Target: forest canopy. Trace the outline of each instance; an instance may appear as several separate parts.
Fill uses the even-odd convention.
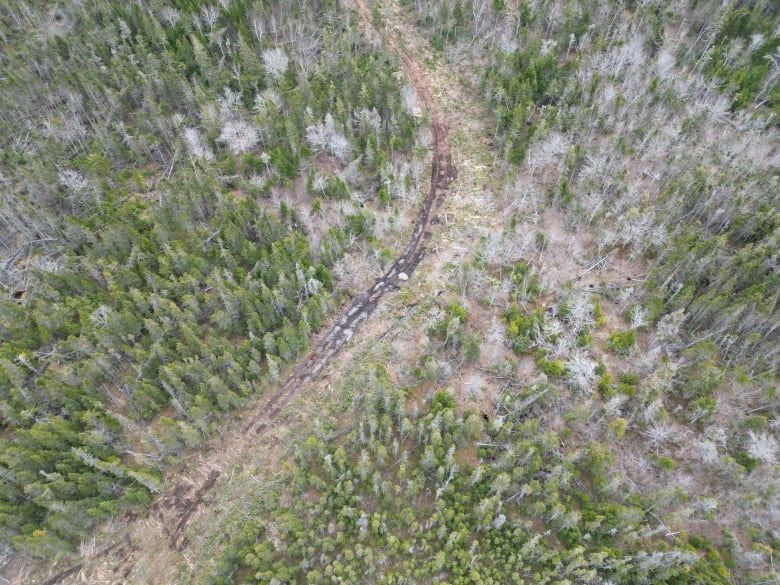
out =
[[[0,568],[31,564],[48,580],[64,557],[81,571],[73,579],[97,579],[105,565],[131,582],[154,582],[163,574],[184,583],[422,583],[761,584],[777,582],[780,547],[780,413],[777,393],[780,364],[780,8],[768,1],[402,0],[394,1],[224,0],[10,2],[0,14]],[[319,357],[318,341],[339,333],[347,350]],[[302,386],[270,408],[294,382]]]

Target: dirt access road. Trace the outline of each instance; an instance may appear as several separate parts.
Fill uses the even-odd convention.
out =
[[[310,353],[298,364],[283,385],[261,405],[256,407],[244,426],[243,432],[230,449],[232,462],[238,462],[276,422],[285,406],[308,384],[314,380],[352,337],[359,326],[370,317],[385,293],[401,287],[411,276],[423,257],[433,226],[438,223],[436,212],[457,175],[450,149],[448,128],[443,114],[419,65],[406,49],[398,46],[394,38],[387,36],[387,43],[400,56],[405,71],[420,100],[430,115],[432,130],[432,162],[430,187],[422,205],[411,239],[403,252],[372,285],[345,307],[330,328],[321,334]],[[159,499],[144,517],[131,520],[124,535],[102,549],[91,551],[92,564],[112,565],[102,570],[87,570],[84,564],[73,565],[50,576],[36,579],[30,575],[20,575],[24,582],[51,585],[68,582],[82,583],[99,573],[110,577],[106,582],[138,582],[145,578],[136,572],[142,556],[152,554],[156,551],[141,551],[154,541],[164,542],[170,553],[184,554],[188,545],[184,533],[189,521],[202,505],[206,495],[219,485],[219,480],[231,462],[222,457],[210,465],[202,465],[193,473],[178,482]],[[373,26],[370,11],[363,0],[356,0],[360,17],[369,34],[381,35]],[[144,545],[131,535],[144,533]],[[159,536],[149,535],[150,529],[163,531]]]
[[[398,49],[394,39],[387,38],[391,48],[401,56],[404,68],[418,96],[431,114],[433,152],[430,187],[421,210],[411,239],[401,256],[394,261],[383,275],[376,279],[370,287],[351,302],[327,333],[320,339],[306,359],[296,367],[289,379],[264,405],[246,427],[246,431],[262,432],[279,413],[282,407],[308,383],[312,381],[352,336],[358,326],[372,314],[379,301],[386,292],[396,289],[410,277],[424,255],[426,242],[430,238],[432,225],[438,223],[435,212],[458,173],[452,162],[447,126],[442,113],[435,101],[425,78],[412,56],[404,48]],[[357,1],[362,21],[371,28],[371,14],[363,0]]]

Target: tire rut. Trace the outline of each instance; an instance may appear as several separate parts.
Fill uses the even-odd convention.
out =
[[[305,359],[298,365],[285,383],[265,404],[258,415],[249,421],[245,428],[246,432],[262,433],[278,415],[283,407],[308,383],[312,381],[325,367],[333,356],[350,340],[358,326],[370,316],[385,293],[400,288],[400,284],[408,279],[419,264],[425,252],[425,245],[431,235],[430,226],[439,222],[434,213],[441,203],[446,192],[457,176],[457,170],[453,163],[449,142],[448,128],[426,81],[413,57],[404,49],[399,50],[394,39],[388,39],[391,48],[401,55],[402,62],[416,92],[431,113],[433,154],[432,158],[431,183],[412,236],[402,255],[396,259],[382,276],[378,277],[370,287],[351,302],[328,332],[320,340]],[[357,0],[358,10],[364,23],[372,29],[370,13],[363,0]]]

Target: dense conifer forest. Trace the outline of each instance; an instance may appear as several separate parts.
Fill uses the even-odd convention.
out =
[[[380,0],[175,0],[27,2],[8,0],[0,18],[0,575],[10,583],[141,583],[760,584],[780,582],[780,404],[777,391],[780,362],[780,10],[773,1]],[[315,349],[338,333],[347,347],[323,359]]]

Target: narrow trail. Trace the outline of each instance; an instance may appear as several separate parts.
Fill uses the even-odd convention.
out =
[[[404,69],[419,99],[430,114],[432,131],[432,160],[430,188],[421,208],[411,239],[400,256],[362,293],[353,299],[327,331],[323,332],[308,355],[301,360],[281,387],[261,405],[257,407],[246,423],[237,444],[232,444],[230,460],[221,459],[214,465],[204,465],[180,481],[158,500],[144,517],[128,521],[135,523],[146,523],[147,528],[154,524],[161,527],[169,551],[182,551],[188,546],[184,532],[190,520],[202,505],[205,497],[218,483],[219,478],[230,465],[241,460],[279,419],[283,409],[306,385],[314,381],[334,357],[352,337],[359,326],[370,317],[386,293],[397,289],[410,278],[422,259],[434,225],[439,222],[436,212],[457,175],[450,148],[449,131],[443,114],[419,65],[405,48],[399,48],[394,38],[388,36],[387,41],[391,49],[400,56]],[[115,566],[112,572],[124,582],[132,582],[137,557],[142,554],[141,545],[132,538],[129,529],[122,540],[96,552],[93,558],[111,557]],[[78,563],[42,581],[47,585],[56,585],[75,575],[78,582],[85,582],[79,576],[85,563]],[[362,24],[374,34],[381,35],[372,25],[370,11],[363,0],[356,0]]]
[[[328,331],[323,334],[308,355],[300,361],[287,380],[256,412],[248,421],[244,429],[247,439],[240,451],[244,454],[252,445],[252,437],[264,433],[279,416],[282,410],[305,386],[313,381],[352,337],[359,326],[371,316],[381,299],[387,292],[398,289],[402,283],[408,280],[424,256],[426,243],[431,235],[431,226],[438,222],[435,212],[457,175],[450,150],[448,126],[426,80],[414,58],[404,49],[398,49],[394,39],[387,39],[392,50],[400,54],[404,68],[416,92],[431,115],[432,137],[432,165],[429,191],[424,201],[411,239],[404,251],[370,287],[351,301]],[[182,507],[180,498],[172,498],[171,503],[179,518],[170,536],[170,547],[180,547],[184,529],[195,508],[202,502],[204,495],[215,485],[219,471],[213,470],[202,481],[201,485]],[[362,22],[372,29],[370,12],[363,0],[357,0]],[[158,505],[158,511],[164,506]]]
[[[431,183],[412,236],[402,255],[393,262],[383,275],[376,279],[370,287],[351,302],[328,332],[323,336],[310,353],[294,370],[290,377],[247,424],[245,430],[260,433],[276,418],[281,410],[305,385],[313,380],[352,336],[361,323],[372,314],[382,296],[389,291],[398,289],[401,283],[408,279],[420,262],[425,252],[425,245],[431,234],[430,227],[438,222],[434,212],[457,175],[457,170],[452,162],[447,125],[426,81],[413,57],[404,49],[398,50],[394,39],[388,39],[391,48],[401,56],[404,68],[416,92],[430,112],[432,129],[432,152]],[[357,1],[362,21],[369,27],[371,22],[370,12],[362,0]]]
[[[412,237],[401,256],[394,261],[382,276],[378,277],[370,287],[352,300],[328,331],[323,334],[310,352],[295,368],[287,380],[256,412],[244,427],[247,438],[242,453],[252,447],[252,436],[264,433],[278,417],[285,406],[308,384],[314,380],[352,337],[359,326],[371,316],[383,296],[388,292],[400,288],[401,283],[408,280],[424,256],[426,243],[431,235],[431,226],[438,222],[435,214],[450,186],[457,176],[457,170],[452,162],[448,129],[442,112],[433,96],[430,88],[416,61],[405,49],[398,49],[394,39],[387,38],[392,50],[400,55],[405,70],[417,94],[431,115],[432,137],[432,162],[429,192],[424,200]],[[184,529],[195,507],[199,505],[207,491],[215,484],[219,473],[212,470],[185,506],[176,505],[177,498],[173,498],[173,507],[179,511],[179,519],[170,537],[170,546],[179,547]],[[363,0],[358,0],[357,5],[363,24],[373,29],[370,12]]]

